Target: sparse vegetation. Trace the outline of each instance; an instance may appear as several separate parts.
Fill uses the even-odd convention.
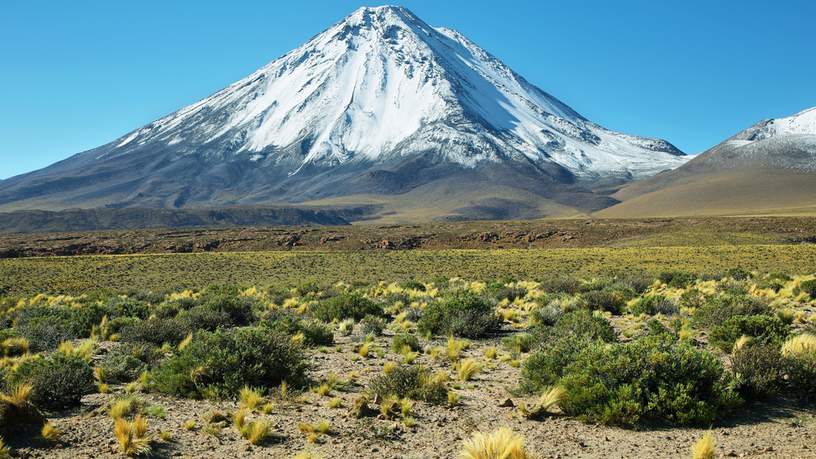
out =
[[[198,442],[200,436],[214,435],[226,449],[233,442],[268,446],[271,456],[280,452],[273,438],[283,416],[302,424],[303,443],[313,443],[317,452],[337,447],[344,452],[347,438],[364,428],[385,445],[433,433],[439,419],[464,419],[475,406],[512,423],[544,421],[558,427],[565,418],[643,429],[656,424],[716,426],[720,417],[760,398],[769,406],[795,396],[805,408],[816,398],[812,382],[816,376],[813,300],[800,286],[814,276],[774,276],[733,271],[729,275],[651,278],[595,277],[584,279],[473,281],[456,278],[409,284],[394,282],[260,287],[217,287],[169,292],[96,293],[77,296],[0,297],[0,424],[0,437],[14,439],[20,434],[4,430],[10,418],[25,420],[27,436],[38,439],[42,448],[69,445],[61,436],[75,439],[76,425],[102,413],[123,454],[139,455]],[[75,337],[38,351],[16,328],[22,309],[56,307],[63,329]],[[209,414],[178,412],[200,403],[215,411]],[[22,322],[29,327],[46,314],[38,312]],[[85,400],[81,411],[75,409],[84,395],[101,392]],[[39,343],[48,343],[48,334],[33,335]],[[494,440],[483,434],[478,450]],[[88,308],[87,315],[62,310]],[[155,432],[148,434],[147,418]]]

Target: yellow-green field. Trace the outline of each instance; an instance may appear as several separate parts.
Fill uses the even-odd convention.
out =
[[[245,285],[298,284],[305,282],[329,283],[352,280],[362,282],[409,279],[428,280],[453,277],[484,279],[514,278],[539,279],[555,276],[579,277],[596,275],[655,274],[671,270],[682,270],[700,273],[715,273],[735,267],[766,272],[809,273],[816,271],[816,245],[743,245],[738,246],[594,248],[505,250],[465,250],[260,252],[126,255],[6,259],[0,260],[0,288],[11,294],[39,292],[64,293],[79,293],[101,288],[124,291],[136,288],[162,291],[181,288],[198,288],[214,283],[236,283]]]

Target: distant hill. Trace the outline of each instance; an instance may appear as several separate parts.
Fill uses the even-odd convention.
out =
[[[765,120],[739,133],[691,160],[677,169],[660,173],[650,178],[628,184],[611,196],[623,202],[597,212],[598,217],[629,217],[764,214],[816,214],[816,108],[811,108],[789,117]]]
[[[340,207],[331,209],[282,207],[276,208],[243,207],[212,209],[154,209],[128,208],[74,209],[59,211],[28,210],[0,213],[0,232],[63,231],[79,231],[146,228],[219,227],[266,225],[348,225],[350,221],[362,219],[375,210],[376,206],[368,207]]]

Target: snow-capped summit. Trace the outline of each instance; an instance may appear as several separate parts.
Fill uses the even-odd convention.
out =
[[[772,137],[791,135],[816,135],[816,106],[787,117],[771,119],[762,121],[751,127],[739,133],[734,139],[750,141],[757,141]]]
[[[201,144],[230,142],[234,154],[245,154],[257,160],[275,155],[277,151],[299,145],[300,165],[342,163],[358,160],[375,160],[392,155],[407,155],[432,149],[448,160],[466,166],[505,158],[553,161],[578,174],[631,173],[635,175],[649,174],[683,163],[682,154],[667,142],[620,135],[592,124],[563,103],[524,80],[511,69],[459,33],[447,28],[432,28],[403,7],[363,7],[303,45],[216,94],[124,137],[111,154],[127,152],[127,147],[157,141],[173,146],[182,142]]]
[[[515,187],[532,187],[537,194],[555,195],[554,183],[591,183],[598,180],[628,180],[679,166],[688,158],[667,141],[621,134],[592,123],[559,100],[531,84],[493,56],[454,30],[431,27],[405,8],[395,6],[363,7],[302,45],[219,92],[126,135],[116,141],[0,186],[0,204],[20,199],[20,186],[30,191],[23,199],[49,194],[64,205],[176,206],[294,201],[359,193],[401,193],[461,171],[483,171],[494,180],[508,181],[508,171],[525,176],[526,180],[509,180]],[[75,178],[95,175],[87,185],[71,181],[72,186],[52,187],[47,184],[64,179],[66,174]]]

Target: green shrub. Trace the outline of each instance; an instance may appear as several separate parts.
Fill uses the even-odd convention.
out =
[[[413,335],[405,333],[395,335],[392,339],[391,346],[392,352],[401,352],[404,347],[407,346],[413,351],[418,352],[422,350],[422,348],[417,337]]]
[[[320,302],[311,309],[312,314],[317,318],[325,322],[330,322],[334,320],[352,319],[359,321],[368,315],[383,316],[384,312],[381,306],[366,298],[358,294],[341,294]]]
[[[443,382],[434,379],[424,367],[412,365],[410,366],[399,366],[387,373],[382,374],[373,379],[369,386],[369,390],[381,400],[389,396],[395,396],[399,398],[408,398],[416,400],[421,400],[431,403],[442,403],[447,401],[447,390]]]
[[[710,343],[727,353],[731,351],[736,340],[743,336],[754,337],[754,341],[760,344],[773,344],[780,345],[789,334],[790,327],[777,316],[765,315],[756,315],[744,316],[740,315],[729,318],[723,324],[712,327],[709,336]]]
[[[328,345],[332,344],[334,339],[333,332],[330,327],[320,322],[312,320],[304,320],[290,312],[279,309],[275,309],[269,313],[260,321],[259,326],[279,332],[291,336],[301,332],[304,336],[304,344],[308,346]]]
[[[219,328],[229,328],[237,325],[228,312],[200,304],[188,310],[182,311],[178,314],[177,319],[179,326],[185,330],[194,331],[200,330],[213,331]]]
[[[141,373],[145,371],[153,364],[158,361],[162,355],[160,349],[148,343],[121,343],[103,357],[99,365],[102,368],[105,382],[114,383],[124,383],[134,381]]]
[[[637,315],[641,314],[654,315],[659,314],[672,315],[679,313],[679,307],[671,300],[661,295],[649,295],[638,298],[631,307],[631,313]]]
[[[813,383],[816,381],[816,359],[812,358],[799,358],[790,356],[783,359],[783,363],[788,379],[788,385],[792,394],[806,401],[813,402],[816,398],[816,384]]]
[[[177,319],[156,318],[152,319],[142,320],[126,326],[121,329],[120,334],[120,340],[123,342],[142,342],[151,343],[159,346],[165,343],[176,344],[186,337],[190,330],[185,326],[185,322]]]
[[[537,326],[553,326],[563,314],[564,312],[561,308],[551,304],[535,308],[531,313],[530,322]]]
[[[722,324],[729,319],[736,316],[757,315],[766,315],[771,313],[770,309],[766,302],[758,298],[747,295],[724,294],[709,299],[700,307],[696,311],[693,317],[693,321],[696,326],[703,328],[708,328]]]
[[[545,292],[552,293],[563,293],[572,295],[581,291],[581,281],[573,277],[555,277],[553,278],[549,278],[541,281],[541,287]]]
[[[512,302],[518,298],[524,298],[528,292],[525,288],[516,286],[510,287],[500,283],[493,288],[489,288],[488,290],[492,297],[499,301],[506,299],[510,302]]]
[[[135,298],[116,296],[112,296],[102,301],[102,306],[110,320],[120,317],[134,317],[144,319],[150,315],[150,309],[149,304],[144,301]]]
[[[627,294],[619,290],[608,288],[601,290],[594,290],[581,294],[589,310],[598,310],[607,311],[613,314],[620,314],[626,305],[627,298]]]
[[[426,289],[425,285],[421,282],[414,280],[409,280],[402,283],[401,286],[404,289],[410,289],[420,291],[426,291]]]
[[[530,332],[533,337],[534,346],[540,347],[551,341],[567,336],[574,337],[585,338],[589,340],[600,340],[606,342],[613,342],[617,339],[616,334],[614,329],[605,318],[596,316],[590,312],[585,310],[577,310],[563,314],[553,326],[545,326],[539,325],[532,328]]]
[[[593,341],[584,337],[566,335],[549,341],[546,346],[531,354],[524,363],[521,374],[522,378],[521,388],[528,392],[537,392],[556,383],[563,375],[564,370],[575,358],[578,353],[585,347],[591,345]]]
[[[682,425],[711,423],[726,409],[738,402],[737,396],[728,388],[723,379],[723,367],[715,356],[674,340],[671,336],[664,334],[646,336],[630,343],[604,345],[597,343],[582,348],[573,362],[566,367],[558,384],[566,391],[560,405],[565,414],[576,416],[586,421],[617,425],[635,425],[645,421],[662,421]]]
[[[255,309],[261,310],[262,308],[257,299],[239,295],[237,287],[225,287],[219,288],[213,287],[203,293],[203,302],[201,307],[219,313],[227,314],[229,326],[244,326],[249,325],[255,321]]]
[[[385,320],[381,317],[371,315],[367,315],[362,319],[361,323],[362,333],[365,335],[372,335],[377,336],[381,335],[386,326]]]
[[[669,272],[664,272],[659,275],[659,280],[663,283],[670,287],[677,288],[685,288],[692,284],[696,279],[696,275],[692,273],[683,271],[671,271]]]
[[[747,399],[767,397],[778,393],[782,387],[784,382],[785,366],[777,346],[765,344],[747,344],[733,353],[731,370],[735,386],[741,395]]]
[[[28,307],[19,311],[15,320],[15,327],[20,335],[28,340],[32,351],[41,351],[53,349],[61,342],[74,339],[88,337],[93,326],[99,323],[106,312],[98,304],[87,304],[79,307],[59,306],[61,305]]]
[[[59,409],[78,405],[82,396],[92,393],[95,389],[92,367],[85,360],[77,356],[67,355],[60,352],[56,352],[48,357],[22,363],[9,377],[8,387],[12,387],[22,384],[31,384],[33,388],[31,400],[37,407],[48,409]]]
[[[517,333],[512,335],[503,337],[501,341],[502,346],[512,352],[529,352],[535,343],[535,337],[529,333]]]
[[[495,309],[491,302],[482,297],[469,293],[459,293],[452,296],[446,297],[428,306],[417,324],[420,333],[439,335],[450,335],[471,338],[480,338],[500,329],[501,322],[495,313]]]
[[[268,388],[277,386],[284,381],[294,385],[303,384],[307,365],[304,355],[300,347],[293,343],[289,336],[263,328],[251,328],[236,328],[198,333],[188,346],[163,362],[153,373],[154,388],[161,392],[195,398],[200,397],[232,397],[243,387]]]
[[[816,279],[811,279],[813,280],[808,280],[801,282],[799,286],[799,290],[807,294],[812,298],[816,299]]]

